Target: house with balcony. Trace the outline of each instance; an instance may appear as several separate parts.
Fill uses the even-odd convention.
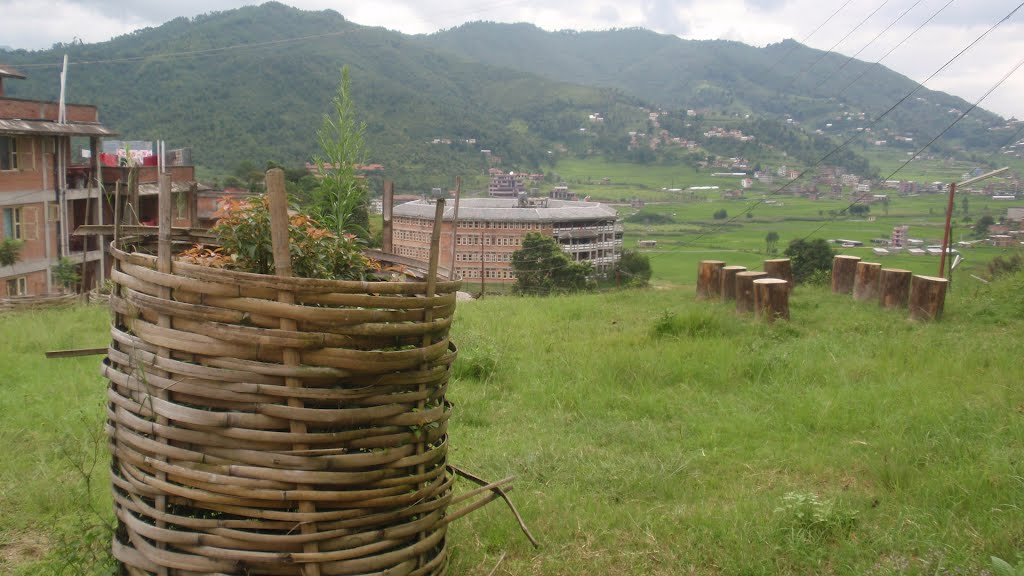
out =
[[[0,266],[0,297],[41,295],[61,292],[50,271],[63,258],[69,258],[79,266],[80,289],[89,290],[101,284],[109,274],[112,261],[106,252],[110,237],[101,235],[82,236],[74,233],[82,225],[113,225],[115,192],[120,181],[123,223],[156,223],[158,163],[151,153],[138,162],[122,161],[105,152],[104,140],[117,136],[116,132],[101,124],[97,106],[15,98],[4,93],[3,83],[26,76],[8,66],[0,65],[0,239],[19,243],[18,260],[11,266]],[[186,196],[176,203],[175,226],[197,225],[198,219],[198,196],[203,192],[197,185],[188,153],[175,152],[166,154],[164,168],[171,174],[172,191]]]

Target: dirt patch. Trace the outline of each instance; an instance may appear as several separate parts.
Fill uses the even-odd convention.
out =
[[[8,569],[12,569],[16,566],[42,559],[47,552],[50,546],[49,538],[43,533],[39,532],[11,532],[0,536],[0,573],[5,573]]]

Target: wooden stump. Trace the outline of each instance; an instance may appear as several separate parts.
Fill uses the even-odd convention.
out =
[[[899,269],[882,268],[879,273],[879,303],[881,307],[890,309],[904,307],[908,305],[912,273],[911,271]]]
[[[721,269],[720,276],[720,296],[723,301],[736,300],[736,275],[747,270],[745,266],[726,266]]]
[[[910,301],[910,317],[917,320],[939,320],[942,314],[948,284],[948,280],[943,278],[918,275],[913,275],[911,284]]]
[[[720,270],[725,267],[726,262],[715,260],[704,260],[699,263],[697,290],[697,298],[704,299],[718,298],[720,295]]]
[[[781,259],[775,259],[765,260],[763,264],[764,270],[767,274],[769,278],[777,278],[787,281],[792,287],[793,279],[791,261],[788,257]]]
[[[755,316],[772,323],[776,318],[789,319],[789,307],[788,303],[789,289],[789,283],[785,280],[774,278],[761,278],[753,281],[754,295],[754,306]]]
[[[832,273],[832,289],[833,293],[850,294],[853,290],[856,273],[856,265],[862,258],[846,255],[838,255],[834,257]]]
[[[871,300],[878,298],[879,290],[879,277],[881,269],[881,264],[877,263],[863,262],[858,262],[856,266],[856,272],[853,290],[853,298],[859,301]]]
[[[758,279],[767,277],[766,273],[757,271],[737,272],[735,289],[736,307],[737,312],[742,313],[748,313],[754,311],[754,286],[753,282]]]

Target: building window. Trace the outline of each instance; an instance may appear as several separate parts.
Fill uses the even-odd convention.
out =
[[[18,141],[14,137],[6,136],[0,136],[0,170],[18,170],[17,155],[17,145]]]
[[[18,277],[16,278],[8,279],[6,282],[6,288],[7,296],[25,296],[27,293],[27,282],[26,277]]]
[[[5,208],[3,211],[3,233],[5,239],[9,239],[20,240],[24,239],[23,212],[23,208],[20,207],[16,208]]]

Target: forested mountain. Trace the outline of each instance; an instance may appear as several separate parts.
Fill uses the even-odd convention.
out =
[[[721,114],[755,114],[783,120],[790,119],[834,135],[845,129],[863,127],[914,89],[917,83],[885,67],[814,49],[790,40],[760,48],[726,40],[686,40],[641,29],[583,32],[570,31],[548,32],[529,24],[505,24],[477,22],[418,38],[426,46],[442,49],[474,60],[580,84],[618,89],[656,105],[672,109],[712,109]],[[880,122],[873,132],[890,132],[921,139],[936,135],[956,117],[950,110],[965,110],[971,105],[963,99],[924,88]],[[944,140],[976,148],[998,147],[1004,143],[992,143],[988,127],[1003,123],[997,115],[978,109],[947,134]]]
[[[191,146],[195,163],[224,172],[247,159],[261,165],[266,159],[292,164],[308,161],[317,150],[316,133],[338,87],[342,65],[350,66],[355,107],[367,124],[366,138],[371,162],[382,163],[405,184],[423,186],[450,184],[454,173],[480,172],[484,161],[479,149],[491,149],[511,166],[536,167],[548,162],[550,146],[558,134],[577,130],[583,117],[596,108],[636,116],[638,108],[631,99],[613,91],[576,86],[438,53],[397,32],[355,25],[333,11],[303,12],[274,2],[195,18],[178,18],[159,27],[141,30],[103,43],[65,45],[41,52],[0,52],[0,60],[24,71],[30,79],[5,83],[9,97],[56,99],[59,91],[59,67],[35,68],[34,63],[59,63],[65,51],[73,62],[104,61],[97,64],[71,64],[68,82],[68,101],[99,104],[101,119],[128,139],[165,139],[172,146]],[[215,49],[256,43],[268,44],[240,49]],[[430,144],[435,139],[451,140],[452,144]],[[300,36],[306,40],[272,43]],[[159,58],[146,58],[154,54],[170,54]]]
[[[755,143],[738,146],[723,140],[705,142],[708,154],[754,156],[767,148],[810,161],[833,148],[838,129],[814,135],[814,127],[839,114],[850,131],[863,124],[859,112],[874,113],[911,87],[910,80],[877,66],[836,99],[827,92],[860,73],[867,64],[853,61],[817,90],[811,87],[843,59],[829,54],[807,74],[797,74],[823,54],[791,42],[759,49],[732,42],[693,42],[642,30],[553,34],[528,25],[470,24],[429,36],[414,36],[353,24],[334,11],[306,12],[274,2],[191,18],[180,18],[101,43],[60,45],[44,51],[0,51],[0,62],[22,69],[30,79],[5,83],[8,96],[56,100],[59,89],[59,62],[69,54],[68,101],[98,104],[103,121],[129,139],[166,140],[171,147],[191,146],[195,163],[223,175],[246,160],[258,166],[269,160],[294,166],[310,160],[317,152],[316,130],[331,107],[343,64],[350,67],[355,105],[367,125],[368,162],[382,163],[401,187],[421,189],[449,184],[455,174],[481,174],[488,161],[481,148],[503,158],[503,169],[536,170],[553,164],[561,154],[594,155],[643,162],[682,162],[680,148],[652,151],[645,145],[629,147],[631,131],[656,135],[669,126],[675,136],[701,138],[701,131],[713,125],[703,117],[687,120],[685,109],[708,109],[758,137]],[[886,126],[920,136],[949,121],[948,109],[967,107],[961,99],[925,90],[919,100],[910,100]],[[958,129],[959,138],[975,144],[996,116],[978,112]],[[866,162],[852,151],[831,160],[860,173],[869,173]],[[648,113],[659,106],[673,109],[658,126],[648,121]],[[602,121],[587,120],[598,112]]]

